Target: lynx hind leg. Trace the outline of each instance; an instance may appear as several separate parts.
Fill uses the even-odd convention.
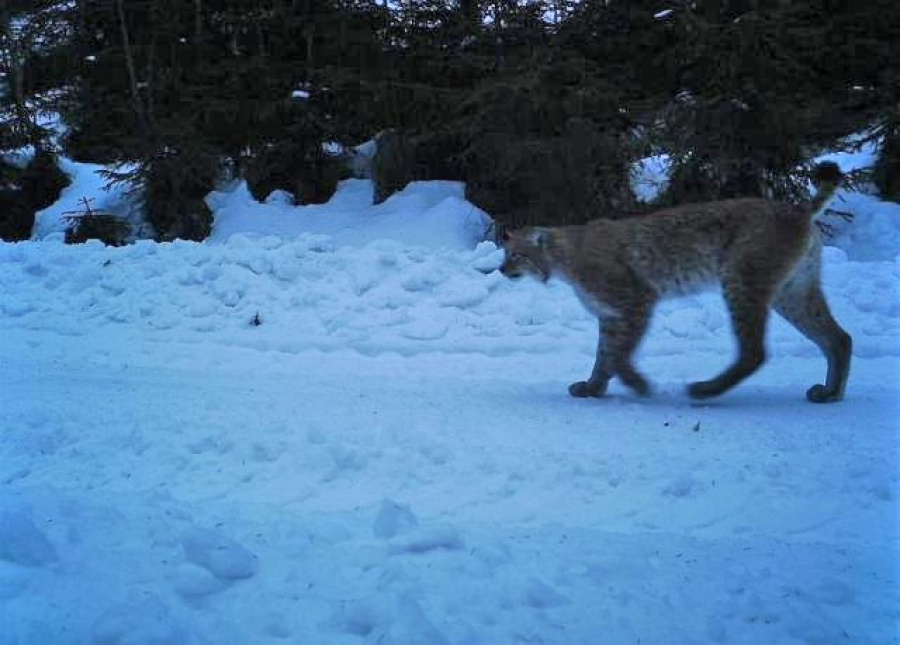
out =
[[[850,369],[852,346],[852,337],[834,321],[820,286],[818,272],[816,271],[810,274],[793,277],[784,285],[773,303],[775,310],[805,336],[816,344],[827,359],[827,372],[825,383],[813,385],[807,392],[807,399],[814,403],[836,402],[843,398]]]
[[[699,399],[711,398],[723,394],[758,370],[765,361],[765,333],[769,307],[769,291],[760,285],[754,285],[751,281],[737,280],[725,280],[724,285],[724,294],[731,316],[733,329],[738,342],[738,357],[732,365],[710,380],[691,383],[688,388],[688,392],[691,397]]]
[[[575,397],[599,397],[605,394],[609,380],[614,376],[618,376],[624,384],[641,396],[650,394],[650,387],[648,382],[633,365],[632,360],[633,355],[645,333],[649,322],[651,305],[630,308],[625,315],[601,319],[599,325],[599,336],[595,364],[588,380],[574,383],[569,387],[569,393]]]

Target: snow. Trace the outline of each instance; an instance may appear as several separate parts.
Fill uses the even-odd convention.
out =
[[[667,189],[672,162],[668,154],[659,154],[642,159],[636,162],[632,168],[631,177],[631,188],[639,202],[649,203],[654,201]]]
[[[88,199],[91,211],[101,211],[116,215],[131,222],[138,231],[142,225],[140,215],[134,207],[134,201],[129,194],[130,185],[121,184],[106,190],[107,181],[100,172],[108,169],[103,165],[75,162],[65,157],[60,157],[60,167],[69,177],[71,182],[63,191],[56,203],[36,213],[32,239],[60,239],[68,226],[67,217],[85,213],[84,199]],[[118,169],[125,170],[125,166]]]
[[[833,234],[829,243],[843,249],[855,260],[885,260],[893,258],[900,254],[900,203],[881,200],[875,196],[843,189],[838,191],[836,197],[831,201],[825,214],[819,218],[833,228]],[[852,215],[852,221],[848,221],[837,213],[846,213]]]
[[[353,177],[364,179],[370,179],[372,176],[372,168],[377,150],[377,143],[372,139],[351,148],[350,161],[350,166]]]
[[[257,571],[258,567],[257,558],[241,545],[217,531],[193,527],[185,532],[181,538],[185,559],[206,571],[208,575],[222,582],[252,577]],[[198,593],[197,584],[190,584],[191,595]],[[194,583],[198,580],[194,573],[187,577]],[[204,580],[209,578],[204,576]]]
[[[374,139],[365,142],[356,146],[355,149],[356,152],[369,158],[374,157],[377,151],[377,144]]]
[[[0,507],[0,562],[7,562],[26,567],[39,567],[55,561],[57,557],[54,547],[43,533],[35,525],[29,508],[14,508],[8,509]]]
[[[846,143],[847,149],[834,152],[827,152],[815,158],[816,163],[830,161],[836,163],[845,174],[856,170],[868,168],[874,165],[879,153],[879,144],[877,140],[867,138],[870,133],[864,132],[850,137]]]
[[[332,141],[322,143],[322,149],[327,155],[339,157],[348,154],[348,152],[345,147],[341,144],[337,142]]]
[[[463,183],[447,181],[414,182],[379,205],[372,205],[372,184],[369,180],[351,179],[340,183],[337,192],[327,204],[296,207],[290,204],[283,193],[270,196],[263,206],[256,202],[243,182],[227,192],[214,192],[206,199],[215,216],[211,242],[220,243],[236,235],[292,237],[305,234],[327,235],[335,245],[362,245],[374,239],[387,239],[414,246],[431,247],[471,248],[484,238],[490,225],[490,219],[486,213],[465,200]]]
[[[373,187],[369,180],[351,179],[340,183],[336,193],[328,203],[322,205],[294,206],[291,194],[276,190],[261,204],[253,198],[244,182],[233,183],[209,194],[206,201],[214,213],[214,228],[209,243],[221,243],[234,236],[292,238],[307,234],[327,235],[335,245],[361,245],[375,239],[393,240],[404,244],[429,247],[471,248],[486,236],[492,221],[487,214],[466,200],[464,184],[450,181],[413,182],[380,205],[372,205]],[[37,213],[32,240],[61,240],[68,225],[67,217],[85,213],[84,198],[90,199],[90,209],[118,215],[130,222],[138,237],[150,233],[149,226],[142,222],[129,184],[120,184],[108,189],[102,171],[115,169],[121,172],[127,170],[126,166],[113,167],[77,162],[61,156],[60,167],[72,180],[55,204]],[[7,156],[8,161],[24,166],[32,154],[27,151]]]
[[[122,248],[60,243],[59,214],[94,191],[95,167],[68,166],[76,181],[59,203],[41,214],[35,241],[0,247],[0,643],[73,645],[336,644],[621,644],[896,643],[900,384],[900,252],[885,258],[889,227],[874,240],[857,231],[852,254],[831,246],[824,251],[824,287],[836,317],[854,335],[854,362],[846,402],[818,407],[804,401],[805,389],[823,377],[826,363],[813,345],[777,318],[769,324],[770,363],[722,399],[696,404],[683,393],[684,382],[709,376],[729,361],[734,347],[722,299],[714,293],[663,303],[637,359],[657,388],[650,399],[637,399],[615,381],[604,400],[572,400],[565,387],[590,371],[597,326],[568,285],[507,280],[496,271],[504,253],[482,238],[487,216],[464,200],[462,186],[451,182],[416,183],[375,207],[367,180],[348,180],[327,205],[296,207],[278,193],[261,205],[239,184],[208,196],[216,218],[213,237],[206,243],[141,241]],[[128,209],[127,196],[107,193],[103,207]]]

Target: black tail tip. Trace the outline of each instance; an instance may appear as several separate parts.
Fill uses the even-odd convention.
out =
[[[811,174],[811,179],[816,186],[831,185],[836,185],[841,182],[843,175],[837,163],[830,161],[826,161],[816,165]]]

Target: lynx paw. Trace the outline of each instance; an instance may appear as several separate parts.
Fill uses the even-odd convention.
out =
[[[640,397],[649,397],[652,393],[652,389],[649,383],[641,376],[636,373],[627,377],[620,375],[621,380]]]
[[[592,384],[586,381],[579,381],[570,385],[568,390],[570,395],[577,398],[602,397],[606,391],[606,385]]]
[[[808,401],[815,403],[827,403],[840,401],[842,398],[839,393],[829,390],[825,385],[817,384],[808,389],[807,394],[806,394]]]
[[[715,397],[722,393],[721,388],[713,381],[702,381],[689,384],[688,389],[688,393],[691,398],[698,399],[705,399]]]

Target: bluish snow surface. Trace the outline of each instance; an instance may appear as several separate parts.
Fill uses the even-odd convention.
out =
[[[778,319],[770,321],[770,363],[722,399],[697,405],[683,394],[684,382],[710,377],[731,359],[733,347],[725,309],[715,293],[664,303],[637,360],[656,385],[656,395],[640,401],[614,382],[606,400],[571,400],[565,387],[590,371],[596,326],[567,285],[507,281],[495,271],[503,255],[488,242],[475,246],[470,207],[453,184],[414,185],[379,208],[367,206],[368,184],[349,182],[331,204],[311,210],[251,202],[240,191],[212,196],[218,227],[209,243],[64,246],[53,232],[43,241],[0,246],[0,645],[381,644],[835,644],[881,645],[898,642],[898,421],[900,410],[900,260],[861,261],[836,248],[825,249],[825,289],[836,316],[855,338],[853,371],[845,403],[809,405],[802,393],[825,375],[825,361],[808,341]],[[407,230],[418,214],[429,224]]]

